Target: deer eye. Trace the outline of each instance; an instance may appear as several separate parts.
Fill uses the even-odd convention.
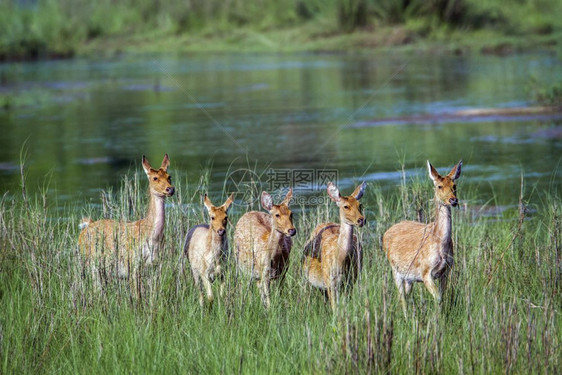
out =
[[[279,215],[278,213],[274,215],[278,218],[280,217],[280,214]]]
[[[440,185],[439,184],[438,189],[442,189],[443,187],[444,186]]]
[[[213,216],[212,215],[211,220],[215,220],[215,217]]]
[[[158,180],[158,177],[153,177],[153,180],[156,181]]]
[[[344,209],[348,209],[351,207],[347,205],[346,206],[345,204]]]

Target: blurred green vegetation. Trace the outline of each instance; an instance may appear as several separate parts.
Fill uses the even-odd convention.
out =
[[[555,0],[275,0],[250,1],[246,0],[168,0],[102,0],[93,2],[84,0],[7,0],[0,3],[0,59],[23,59],[65,57],[93,50],[137,48],[142,49],[180,48],[185,49],[220,49],[242,47],[246,49],[344,49],[409,44],[423,40],[461,42],[467,39],[477,44],[490,39],[490,31],[494,37],[516,38],[541,36],[545,44],[557,44],[553,35],[562,32],[560,17],[562,13],[562,2]]]
[[[537,77],[531,76],[529,86],[530,90],[532,99],[537,103],[541,105],[549,106],[553,106],[562,108],[562,81],[555,82],[551,83],[547,83],[540,81]]]

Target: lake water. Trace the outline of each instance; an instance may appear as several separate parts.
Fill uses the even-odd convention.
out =
[[[558,168],[562,155],[562,120],[560,116],[495,117],[441,120],[442,116],[461,109],[527,106],[531,98],[529,87],[531,76],[546,84],[562,80],[562,61],[549,53],[507,56],[407,54],[378,53],[374,54],[202,54],[139,56],[125,55],[103,60],[88,59],[0,64],[0,97],[4,108],[0,110],[0,192],[19,195],[19,153],[26,143],[28,190],[36,191],[47,182],[58,206],[99,203],[100,190],[119,186],[123,174],[141,171],[140,160],[143,153],[157,166],[166,151],[170,156],[172,177],[197,185],[202,171],[212,166],[209,189],[212,196],[219,196],[231,172],[249,169],[261,176],[261,187],[266,189],[289,183],[298,185],[303,196],[323,195],[315,187],[335,171],[342,191],[349,194],[353,184],[365,180],[387,192],[399,185],[402,162],[407,174],[426,179],[425,160],[429,159],[444,174],[462,157],[464,165],[460,188],[477,188],[484,203],[493,191],[498,195],[497,204],[507,205],[517,203],[521,170],[528,186],[560,190],[561,184]],[[384,122],[380,119],[427,115],[423,121],[404,119]]]

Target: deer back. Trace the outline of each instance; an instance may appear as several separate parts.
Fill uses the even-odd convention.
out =
[[[261,269],[265,258],[271,257],[267,248],[269,237],[271,233],[271,219],[267,213],[255,211],[251,211],[243,215],[239,220],[236,226],[234,238],[235,242],[236,259],[239,265],[242,268],[253,273],[255,277],[261,274]]]
[[[147,241],[150,233],[150,228],[141,220],[133,222],[122,222],[114,220],[105,219],[92,222],[82,230],[79,236],[79,244],[82,254],[88,257],[113,257],[117,255],[121,259],[130,259],[137,254],[141,255],[140,247],[144,245]]]

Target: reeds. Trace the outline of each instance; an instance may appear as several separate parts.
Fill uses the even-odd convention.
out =
[[[190,275],[180,271],[183,243],[188,227],[204,220],[199,200],[190,201],[197,187],[177,182],[178,194],[168,202],[164,250],[159,266],[142,269],[143,299],[133,299],[127,282],[105,274],[102,293],[96,293],[77,248],[78,222],[83,213],[78,207],[69,207],[61,214],[46,194],[1,197],[0,202],[0,371],[4,373],[87,373],[98,372],[172,373],[177,372],[224,373],[345,373],[559,373],[561,369],[561,285],[562,204],[558,192],[534,192],[541,197],[522,219],[518,208],[493,219],[476,214],[470,203],[481,199],[476,191],[464,190],[460,182],[459,199],[468,202],[467,208],[454,211],[455,263],[448,292],[439,307],[421,285],[415,286],[409,303],[410,319],[404,319],[385,256],[380,249],[380,238],[385,229],[400,219],[418,219],[421,206],[426,221],[431,219],[430,205],[431,189],[424,181],[405,181],[401,188],[385,197],[376,186],[369,186],[364,197],[368,225],[359,232],[364,244],[363,270],[356,284],[347,292],[340,310],[334,315],[321,292],[309,286],[300,273],[301,252],[308,234],[318,223],[335,218],[337,209],[331,206],[312,208],[295,214],[296,237],[288,273],[282,292],[275,283],[272,290],[272,307],[268,312],[262,307],[257,289],[237,272],[231,260],[227,268],[225,295],[217,298],[212,308],[200,308],[198,294]],[[92,218],[137,219],[145,213],[145,182],[137,176],[125,177],[117,194],[104,193],[103,206],[87,209]],[[243,207],[234,206],[230,216],[233,225],[244,212]]]

